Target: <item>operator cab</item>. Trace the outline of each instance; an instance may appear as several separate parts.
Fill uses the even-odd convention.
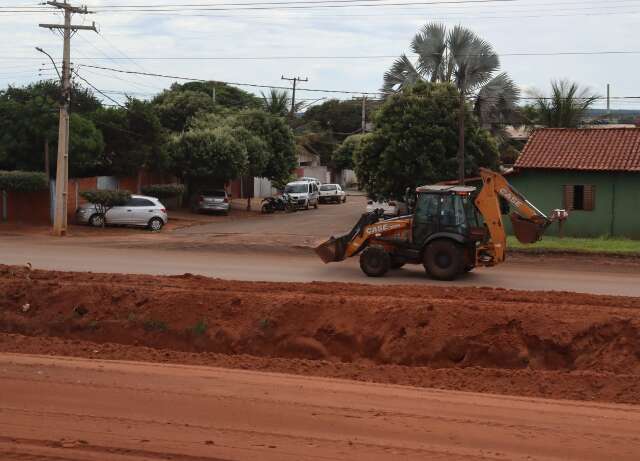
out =
[[[428,185],[416,188],[417,198],[412,228],[413,244],[417,247],[422,247],[435,236],[452,237],[461,243],[467,243],[482,240],[485,234],[481,218],[474,203],[476,188],[469,186]]]

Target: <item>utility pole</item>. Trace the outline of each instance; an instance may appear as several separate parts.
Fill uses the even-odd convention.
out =
[[[283,80],[291,81],[293,82],[292,89],[291,108],[289,116],[291,120],[293,118],[295,114],[295,102],[296,90],[297,82],[308,82],[308,78],[295,77],[291,78],[286,78],[283,76],[280,78]]]
[[[62,90],[60,105],[60,112],[57,159],[56,178],[56,193],[54,223],[53,233],[58,236],[66,236],[67,228],[68,175],[69,126],[69,111],[71,91],[70,45],[72,33],[81,30],[90,30],[97,32],[94,22],[92,26],[71,25],[71,14],[90,14],[86,7],[74,7],[65,1],[49,1],[45,3],[64,11],[64,25],[56,24],[39,24],[39,27],[63,31],[64,44],[63,51]]]
[[[611,115],[610,114],[610,84],[607,84],[606,90],[607,92],[607,116]]]

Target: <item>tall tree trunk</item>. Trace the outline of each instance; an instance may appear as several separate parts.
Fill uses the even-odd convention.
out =
[[[460,97],[460,103],[458,119],[458,127],[459,133],[458,148],[457,156],[458,162],[458,173],[460,186],[465,184],[465,104],[464,93],[461,92]]]

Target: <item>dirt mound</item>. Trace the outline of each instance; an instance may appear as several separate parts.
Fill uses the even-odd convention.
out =
[[[640,299],[557,293],[518,292],[492,289],[448,288],[415,286],[375,287],[351,284],[291,284],[232,282],[195,276],[163,277],[47,272],[0,266],[0,331],[33,336],[47,336],[160,348],[189,352],[207,352],[387,365],[424,366],[436,368],[467,367],[571,371],[576,370],[640,374]]]

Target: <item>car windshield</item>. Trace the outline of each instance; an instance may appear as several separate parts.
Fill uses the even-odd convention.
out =
[[[322,185],[320,188],[321,191],[332,191],[337,189],[335,185]]]
[[[201,192],[201,195],[211,197],[225,197],[225,191],[221,190],[209,190]]]
[[[308,185],[306,184],[288,184],[285,188],[284,192],[287,193],[304,193],[308,192]]]

